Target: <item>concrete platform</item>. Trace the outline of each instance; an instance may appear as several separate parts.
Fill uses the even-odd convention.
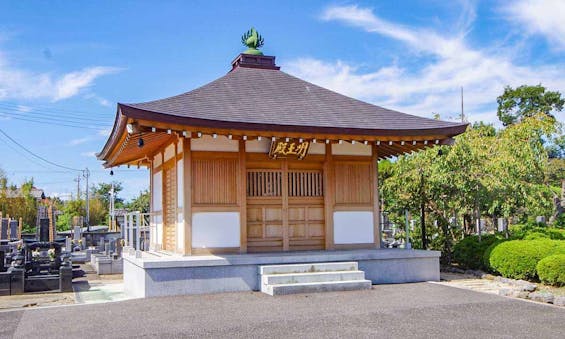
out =
[[[259,266],[266,265],[341,262],[358,262],[358,268],[365,272],[365,278],[375,284],[402,283],[428,281],[440,281],[439,260],[440,252],[434,251],[391,249],[322,251],[229,255],[179,256],[156,252],[142,252],[127,248],[123,250],[124,292],[132,297],[142,297],[245,291],[259,291],[261,286]]]

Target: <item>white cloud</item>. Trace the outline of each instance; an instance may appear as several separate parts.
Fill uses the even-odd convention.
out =
[[[87,152],[84,152],[80,153],[81,156],[86,157],[96,157],[97,152],[95,151],[91,151]]]
[[[100,136],[107,137],[109,136],[112,130],[112,128],[108,128],[104,129],[100,129],[97,134]]]
[[[68,143],[73,146],[74,146],[82,144],[90,140],[90,138],[88,137],[84,137],[82,138],[73,139]]]
[[[509,2],[506,7],[503,8],[509,19],[531,34],[540,34],[544,36],[551,42],[555,44],[554,47],[565,49],[565,1],[561,0],[518,0]]]
[[[368,9],[355,6],[331,6],[322,15],[322,19],[341,22],[401,42],[408,47],[407,51],[417,52],[425,56],[416,68],[405,67],[397,61],[390,65],[369,71],[343,61],[325,61],[309,58],[296,59],[284,65],[288,72],[339,92],[380,105],[414,114],[430,117],[432,112],[439,113],[445,118],[459,114],[460,110],[460,89],[463,85],[465,92],[465,109],[471,120],[496,121],[496,97],[501,94],[505,85],[515,86],[540,83],[553,90],[565,91],[565,80],[562,76],[562,65],[528,66],[517,65],[511,53],[505,54],[498,48],[477,49],[469,46],[465,39],[465,35],[470,26],[475,15],[473,10],[468,8],[468,3],[464,3],[463,15],[458,19],[460,30],[451,35],[443,34],[426,29],[408,27],[384,20]],[[393,56],[397,60],[403,60],[403,57]]]
[[[69,98],[76,95],[82,90],[91,86],[98,77],[120,71],[120,68],[99,66],[87,67],[80,70],[58,75],[50,73],[37,73],[16,67],[10,64],[6,56],[0,50],[0,99],[33,99],[46,98],[53,101],[57,101]]]

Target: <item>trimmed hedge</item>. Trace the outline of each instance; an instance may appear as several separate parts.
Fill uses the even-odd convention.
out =
[[[507,239],[500,239],[490,245],[484,252],[481,259],[482,259],[482,264],[485,271],[496,273],[496,270],[493,269],[490,264],[490,256],[493,249],[501,243],[507,241]]]
[[[462,268],[471,269],[484,269],[485,267],[482,260],[483,255],[486,249],[494,243],[501,241],[494,235],[482,235],[480,243],[477,235],[476,235],[466,237],[454,245],[453,254],[454,259]]]
[[[558,254],[546,257],[540,260],[536,267],[537,271],[540,281],[546,284],[560,286],[565,286],[565,254]]]
[[[553,227],[544,226],[541,224],[534,224],[530,223],[528,224],[522,224],[512,225],[509,230],[511,235],[511,238],[517,240],[532,240],[540,238],[549,238],[555,240],[565,240],[565,230]]]
[[[565,254],[565,241],[542,239],[536,240],[516,240],[504,242],[495,246],[490,253],[488,262],[493,270],[505,277],[519,279],[531,280],[537,278],[536,266],[540,260],[554,254]]]

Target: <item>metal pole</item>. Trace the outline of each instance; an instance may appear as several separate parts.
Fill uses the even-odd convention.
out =
[[[114,203],[115,199],[114,188],[114,182],[111,182],[110,199],[110,212],[109,210],[110,218],[110,230],[114,230],[115,226],[115,210]]]
[[[409,213],[407,209],[405,211],[406,224],[405,229],[406,242],[405,243],[405,249],[411,249],[411,245],[409,239]]]
[[[89,225],[90,227],[90,222],[89,218],[90,214],[89,207],[89,177],[90,173],[87,167],[84,172],[84,174],[86,181],[86,220],[87,232],[91,231],[90,230]]]

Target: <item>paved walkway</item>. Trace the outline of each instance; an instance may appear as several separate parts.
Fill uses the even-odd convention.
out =
[[[98,338],[183,338],[187,337],[240,338],[338,337],[357,338],[389,338],[398,337],[421,338],[565,338],[565,309],[547,305],[528,302],[431,283],[376,285],[370,290],[363,291],[308,294],[273,297],[260,293],[230,293],[195,296],[185,296],[139,299],[111,303],[0,312],[0,338],[27,338],[39,336],[50,338],[70,338],[90,336]]]

